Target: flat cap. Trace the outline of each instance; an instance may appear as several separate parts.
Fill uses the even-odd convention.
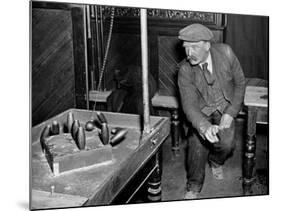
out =
[[[210,41],[214,36],[211,30],[201,24],[192,24],[180,30],[178,38],[181,40],[189,42],[209,41]]]

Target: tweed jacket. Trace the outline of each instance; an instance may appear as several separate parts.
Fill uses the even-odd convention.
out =
[[[218,82],[225,98],[229,103],[224,112],[235,118],[241,108],[245,92],[245,78],[242,69],[238,60],[231,48],[226,44],[221,43],[217,44],[212,43],[210,50],[212,60],[213,70],[215,70]],[[178,79],[178,83],[180,94],[182,107],[187,119],[201,135],[211,124],[201,110],[206,106],[207,84],[201,81],[205,80],[199,65],[192,66],[185,58],[179,65]]]

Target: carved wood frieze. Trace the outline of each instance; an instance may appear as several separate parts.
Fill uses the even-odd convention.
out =
[[[188,20],[193,21],[213,24],[217,24],[217,20],[220,19],[221,14],[215,13],[206,12],[186,11],[177,10],[155,9],[149,9],[148,8],[147,13],[149,19],[153,19],[174,20]],[[138,8],[114,7],[115,11],[115,17],[139,17],[140,15],[140,9]],[[113,7],[111,6],[102,6],[103,13],[105,17],[109,17],[111,13],[111,11]]]

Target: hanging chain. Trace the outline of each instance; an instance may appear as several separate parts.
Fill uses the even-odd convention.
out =
[[[110,46],[111,39],[113,27],[114,19],[114,14],[115,10],[113,6],[111,9],[110,24],[108,37],[107,42],[105,54],[103,60],[102,68],[101,69],[99,79],[97,90],[98,91],[100,91],[101,87],[101,84],[103,76],[105,69],[106,63],[108,58],[108,54]],[[96,102],[97,102],[95,99],[94,104],[93,111],[95,111],[96,106]]]

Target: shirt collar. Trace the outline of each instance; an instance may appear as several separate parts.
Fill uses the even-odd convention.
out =
[[[211,54],[209,50],[208,56],[204,62],[199,63],[200,67],[203,68],[202,65],[205,63],[209,64],[208,65],[208,69],[212,74],[212,63]]]

